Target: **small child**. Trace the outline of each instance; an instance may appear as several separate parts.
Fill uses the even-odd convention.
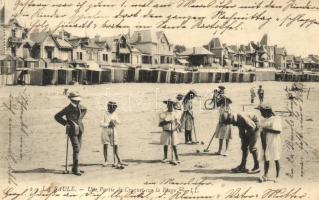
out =
[[[216,127],[215,132],[215,137],[219,139],[219,148],[215,155],[222,155],[226,156],[228,155],[227,152],[229,144],[229,141],[232,137],[232,128],[230,124],[225,124],[224,121],[224,115],[227,114],[227,115],[231,113],[231,110],[230,105],[232,102],[230,99],[224,96],[224,98],[219,100],[218,105],[219,107],[220,105],[219,116],[219,121]],[[224,154],[222,154],[223,139],[226,143],[226,148]]]
[[[108,146],[109,144],[113,146],[113,152],[117,159],[119,165],[124,165],[121,160],[118,154],[118,135],[116,130],[116,126],[119,125],[119,120],[118,116],[116,112],[117,106],[116,102],[109,101],[107,105],[107,111],[104,115],[103,122],[102,120],[100,125],[102,128],[101,137],[101,141],[103,145],[104,162],[103,166],[107,166],[108,162],[107,155],[108,150]],[[115,163],[115,159],[114,157],[114,161]]]
[[[172,160],[172,164],[175,164],[180,163],[177,151],[177,142],[178,144],[177,137],[177,129],[179,129],[180,123],[178,114],[174,111],[174,104],[175,102],[169,99],[167,101],[163,101],[167,106],[167,111],[160,113],[160,119],[159,126],[162,127],[162,132],[160,140],[161,144],[164,145],[164,157],[162,161],[164,164],[168,161],[167,159],[168,145],[171,145],[172,149],[173,149],[176,161],[176,162]]]
[[[262,85],[259,85],[259,87],[258,91],[257,91],[260,103],[261,105],[263,103],[264,99],[264,88],[263,90]]]
[[[269,169],[270,162],[272,159],[275,163],[276,171],[276,178],[275,182],[277,182],[280,174],[280,166],[279,162],[281,151],[281,138],[280,134],[282,130],[281,118],[273,113],[272,108],[268,105],[262,105],[257,108],[260,110],[261,114],[264,119],[261,122],[262,133],[261,136],[263,150],[264,156],[263,154],[264,162],[264,175],[260,178],[260,182],[269,181],[268,173]]]
[[[254,102],[255,96],[256,98],[255,87],[253,87],[250,89],[251,103],[252,105]]]

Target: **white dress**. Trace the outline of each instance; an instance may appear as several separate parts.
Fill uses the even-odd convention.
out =
[[[172,122],[162,126],[162,133],[160,137],[160,141],[161,145],[177,145],[178,143],[177,131],[175,130],[180,124],[180,117],[178,113],[174,111],[173,112],[169,112],[165,111],[167,112],[160,113],[159,117],[159,121],[161,122],[165,121],[168,122]]]
[[[104,117],[100,124],[101,128],[102,126],[101,137],[101,143],[104,144],[117,145],[118,143],[118,135],[116,129],[116,127],[113,127],[113,128],[109,126],[111,121],[113,121],[114,124],[117,125],[119,124],[119,120],[118,116],[115,112],[111,113],[107,112],[104,115]]]
[[[222,118],[224,117],[224,113],[231,113],[231,108],[229,107],[226,111],[226,108],[224,107],[220,107],[219,112],[219,121],[216,127],[215,132],[215,137],[221,139],[231,139],[232,137],[232,128],[230,124],[224,124]]]
[[[266,161],[270,161],[279,160],[281,155],[282,148],[281,139],[281,133],[273,133],[270,131],[265,131],[264,129],[272,130],[280,132],[282,131],[282,125],[281,118],[278,116],[273,116],[267,119],[263,119],[261,122],[261,127],[265,133],[266,135],[266,148],[264,151],[264,158]]]

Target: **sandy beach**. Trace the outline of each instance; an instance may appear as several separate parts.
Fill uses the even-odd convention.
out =
[[[100,185],[117,184],[139,184],[171,178],[181,181],[204,178],[214,183],[241,185],[257,185],[259,175],[236,174],[230,173],[230,169],[237,166],[241,160],[240,141],[237,128],[233,127],[233,137],[231,141],[228,156],[215,156],[211,154],[217,151],[218,140],[214,140],[208,153],[203,152],[207,145],[217,124],[218,114],[217,110],[210,111],[204,109],[204,101],[212,90],[219,84],[145,84],[133,83],[131,84],[112,84],[85,86],[50,86],[46,87],[30,86],[0,87],[1,112],[1,145],[1,182],[6,183],[8,178],[7,156],[9,147],[8,138],[8,116],[13,116],[12,140],[11,145],[12,152],[17,161],[14,165],[14,175],[18,183],[25,184],[85,184],[96,184]],[[282,135],[283,149],[281,160],[281,179],[279,184],[318,184],[319,176],[318,166],[319,156],[317,148],[319,139],[318,131],[319,93],[318,83],[304,83],[305,87],[311,88],[309,95],[305,92],[303,98],[303,129],[304,139],[308,144],[303,146],[307,152],[300,151],[296,145],[294,153],[296,157],[294,178],[287,176],[292,166],[287,158],[290,154],[286,144],[291,135],[290,129],[285,121],[288,117],[287,113],[281,113],[283,121],[283,131]],[[178,147],[181,164],[174,166],[160,162],[163,156],[163,148],[159,143],[161,130],[158,126],[158,114],[165,109],[165,105],[161,103],[163,99],[174,98],[179,93],[185,94],[189,89],[194,89],[202,96],[193,102],[197,139],[204,144],[192,145],[183,145],[184,133],[179,134],[181,144]],[[83,96],[82,104],[87,107],[88,111],[84,119],[85,129],[80,157],[80,168],[86,172],[80,177],[60,174],[64,168],[66,144],[65,129],[54,120],[54,115],[70,102],[63,94],[64,87],[72,91],[77,91]],[[257,98],[254,105],[250,104],[249,88],[262,84],[265,90],[265,101],[271,104],[276,111],[286,111],[287,98],[284,89],[292,84],[283,82],[256,82],[254,83],[222,83],[227,88],[226,93],[233,101],[232,108],[235,113],[243,111],[256,113]],[[115,101],[119,104],[118,111],[122,123],[118,128],[121,158],[130,165],[123,170],[117,170],[110,167],[102,167],[103,160],[102,147],[100,139],[101,128],[99,126],[106,104],[110,100]],[[14,116],[8,112],[3,103],[8,103],[10,93],[15,96],[24,91],[29,95],[27,109],[22,115],[29,134],[25,135],[19,128],[19,110]],[[300,160],[298,160],[302,154],[304,158],[304,176],[300,177]],[[251,155],[249,155],[247,167],[251,169],[253,164]],[[69,155],[69,163],[72,163],[72,153],[70,148]],[[274,176],[274,167],[271,163],[271,176]],[[110,148],[109,160],[112,164],[112,152]],[[197,149],[201,153],[196,153]]]

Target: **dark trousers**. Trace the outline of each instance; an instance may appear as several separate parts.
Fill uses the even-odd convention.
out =
[[[78,172],[79,158],[79,153],[81,148],[82,138],[82,133],[81,133],[78,135],[70,134],[68,135],[70,139],[72,145],[73,153],[73,164],[72,171],[74,172]]]
[[[260,103],[263,103],[264,97],[264,95],[259,95],[259,99]]]
[[[192,131],[188,130],[185,130],[185,143],[188,142],[192,142]]]
[[[254,161],[254,165],[257,166],[259,165],[258,158],[258,154],[256,146],[256,144],[258,137],[259,131],[248,130],[246,134],[240,136],[242,145],[241,144],[242,156],[241,167],[246,168],[246,164],[248,155],[248,151],[252,154]]]

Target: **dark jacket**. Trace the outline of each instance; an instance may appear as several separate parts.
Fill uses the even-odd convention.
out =
[[[242,137],[252,134],[253,134],[258,131],[259,131],[260,127],[258,120],[256,116],[252,116],[243,114],[237,114],[237,124],[239,131],[239,136]]]
[[[69,105],[55,115],[55,120],[59,123],[64,126],[66,126],[66,133],[72,135],[76,135],[84,132],[84,126],[82,120],[85,115],[87,111],[87,109],[83,106],[79,104],[77,109],[76,107],[75,107],[71,104],[69,104]]]

